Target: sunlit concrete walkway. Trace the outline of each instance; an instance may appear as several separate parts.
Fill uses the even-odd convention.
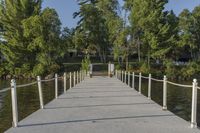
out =
[[[45,109],[37,111],[28,117],[23,120],[19,123],[19,127],[10,129],[5,133],[200,133],[200,130],[190,128],[190,123],[168,111],[162,111],[162,107],[153,102],[129,87],[118,80],[114,78],[102,77],[94,77],[91,79],[88,78],[80,84],[70,90],[65,94],[61,95],[58,99],[54,100],[44,107]]]

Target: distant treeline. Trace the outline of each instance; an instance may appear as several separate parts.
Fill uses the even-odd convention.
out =
[[[98,56],[100,61],[105,63],[109,61],[108,55],[112,55],[115,61],[119,62],[117,68],[124,66],[121,62],[125,63],[125,69],[131,69],[129,62],[134,55],[136,55],[138,67],[142,71],[150,72],[153,68],[155,63],[161,64],[160,70],[172,77],[176,77],[177,71],[185,77],[189,77],[200,72],[199,62],[200,60],[200,6],[195,7],[191,12],[185,8],[177,17],[173,11],[166,11],[165,7],[169,0],[125,0],[122,8],[117,0],[77,0],[80,9],[73,14],[74,18],[78,17],[80,20],[75,28],[71,29],[67,28],[61,29],[61,23],[58,15],[54,9],[48,8],[41,10],[42,0],[2,0],[0,6],[0,51],[1,57],[0,72],[0,76],[11,75],[26,77],[34,77],[38,75],[47,75],[60,70],[64,61],[67,63],[66,57],[72,56],[68,53],[80,53],[83,55],[94,55]],[[176,67],[173,62],[178,60],[187,61],[188,63],[180,68]]]

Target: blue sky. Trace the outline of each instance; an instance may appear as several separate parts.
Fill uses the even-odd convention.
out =
[[[79,8],[77,4],[76,0],[44,0],[43,4],[43,8],[48,7],[50,7],[56,9],[56,10],[59,15],[61,21],[63,25],[63,27],[66,26],[70,28],[75,27],[78,20],[77,19],[73,19],[73,16],[72,16],[74,12],[79,10]],[[193,10],[194,7],[198,5],[200,5],[200,0],[169,0],[169,2],[166,6],[166,9],[169,10],[174,10],[175,13],[178,14],[184,9],[186,8],[190,10]],[[119,0],[121,4],[122,4],[122,0]]]

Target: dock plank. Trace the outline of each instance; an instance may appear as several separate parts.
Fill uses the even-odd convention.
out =
[[[11,128],[5,132],[7,133],[75,133],[200,133],[199,129],[190,129],[190,123],[168,111],[162,111],[162,107],[153,101],[148,99],[144,96],[140,94],[136,91],[114,78],[102,77],[93,77],[92,79],[88,78],[84,81],[68,91],[67,93],[60,96],[45,106],[45,109],[41,110],[41,109],[32,114],[20,122],[19,123],[19,127],[15,128]]]

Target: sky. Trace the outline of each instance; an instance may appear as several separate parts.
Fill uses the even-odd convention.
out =
[[[70,28],[75,27],[77,23],[78,19],[73,19],[73,13],[79,10],[79,6],[77,4],[76,0],[44,0],[42,7],[44,8],[48,7],[56,9],[57,12],[59,16],[62,23],[62,27],[66,27],[66,26]],[[200,0],[169,0],[169,2],[166,6],[166,10],[174,10],[174,12],[178,15],[182,10],[186,8],[190,10],[191,11],[195,8],[193,7],[200,5]],[[123,4],[122,0],[119,0],[119,1],[121,5]]]

